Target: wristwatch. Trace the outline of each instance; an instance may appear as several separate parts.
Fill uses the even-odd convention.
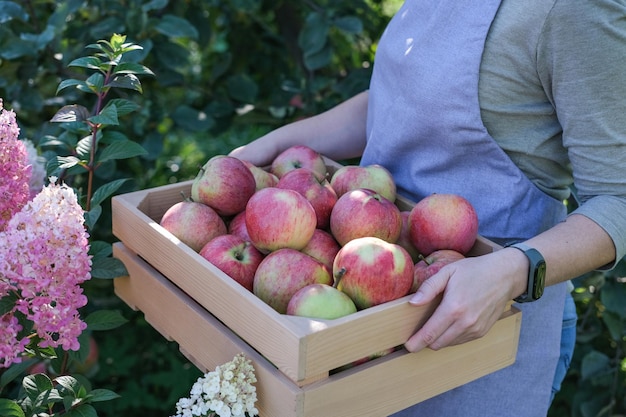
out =
[[[517,249],[523,252],[529,260],[528,286],[526,291],[518,297],[514,299],[514,301],[520,303],[536,301],[541,297],[544,291],[546,268],[546,263],[540,252],[522,243],[517,243],[509,246]]]

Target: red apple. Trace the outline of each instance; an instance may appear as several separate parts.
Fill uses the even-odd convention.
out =
[[[317,222],[315,210],[307,199],[296,191],[271,187],[258,190],[249,200],[245,210],[245,220],[248,233],[252,242],[261,252],[266,253],[282,248],[289,248],[300,250],[305,247],[313,235]]]
[[[452,194],[431,194],[418,202],[412,209],[409,216],[409,231],[411,240],[419,252],[423,254],[429,254],[440,249],[450,249],[465,254],[472,248],[478,235],[478,218],[476,212],[471,203],[460,195]]]
[[[277,176],[279,179],[287,172],[299,168],[307,168],[325,176],[327,172],[327,168],[324,160],[321,154],[309,147],[304,145],[295,145],[281,152],[272,162],[270,172]]]
[[[331,212],[337,200],[337,195],[324,175],[306,168],[297,168],[284,174],[279,180],[276,187],[286,189],[290,189],[298,192],[306,198],[311,204],[316,212],[317,224],[317,228],[326,230],[329,226]]]
[[[352,240],[342,247],[335,259],[333,267],[333,274],[336,287],[347,294],[355,303],[358,309],[362,309],[370,307],[402,297],[408,294],[413,282],[413,273],[414,265],[408,252],[400,246],[375,237],[363,237]]]
[[[203,203],[213,208],[222,216],[231,216],[243,211],[248,200],[256,190],[256,181],[250,169],[240,160],[234,157],[223,155],[218,155],[209,159],[204,165],[192,183],[191,192],[191,197],[194,201]]]
[[[330,285],[334,282],[331,273],[327,267],[315,259],[297,250],[287,248],[283,248],[270,253],[260,263],[255,274],[253,285],[253,293],[281,314],[286,313],[289,301],[297,291],[307,285],[317,283]]]
[[[307,244],[301,251],[318,260],[327,266],[331,271],[333,265],[334,259],[340,248],[339,244],[333,236],[327,231],[320,229],[316,229],[312,237]]]
[[[323,319],[335,319],[356,312],[357,308],[351,298],[341,291],[330,285],[324,284],[309,284],[296,292],[291,298],[287,306],[286,314],[305,317]]]
[[[276,186],[278,182],[278,177],[275,175],[257,166],[246,160],[241,161],[249,168],[253,175],[255,179],[256,187],[256,191],[263,188]]]
[[[197,252],[209,241],[215,237],[227,233],[227,228],[225,222],[214,209],[202,203],[188,200],[184,200],[173,205],[165,212],[160,221],[160,225],[177,238]]]
[[[252,292],[254,276],[258,266],[265,256],[249,242],[236,235],[226,234],[217,237],[206,244],[201,250],[199,254],[241,285]]]
[[[330,231],[341,246],[356,238],[370,236],[379,238],[391,243],[395,243],[400,235],[402,227],[402,220],[399,208],[393,203],[374,191],[367,189],[355,189],[344,194],[337,200],[330,217]]]
[[[419,260],[414,266],[414,280],[410,292],[415,292],[423,282],[439,271],[443,266],[464,258],[466,257],[462,254],[453,250],[441,249],[443,250],[438,250]]]
[[[245,221],[245,210],[244,210],[233,217],[228,224],[227,229],[227,233],[230,234],[236,235],[247,241],[251,241],[250,237],[248,233]]]
[[[353,165],[345,165],[338,169],[332,176],[330,182],[331,186],[335,189],[336,193],[340,197],[348,191],[360,188],[366,188],[377,192],[392,202],[395,202],[397,189],[395,182],[390,172],[382,166],[377,164],[363,166]]]
[[[414,263],[418,262],[420,257],[420,253],[419,252],[411,240],[409,230],[409,224],[408,219],[411,211],[401,211],[402,223],[402,227],[400,235],[396,243],[401,246],[409,252]]]

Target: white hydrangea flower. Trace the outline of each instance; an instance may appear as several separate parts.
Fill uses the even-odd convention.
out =
[[[171,417],[190,417],[194,416],[211,417],[241,417],[258,415],[258,411],[255,406],[257,400],[255,384],[257,381],[251,361],[241,353],[235,356],[233,360],[217,367],[198,379],[193,385],[190,391],[190,397],[180,399],[176,404],[176,415]]]

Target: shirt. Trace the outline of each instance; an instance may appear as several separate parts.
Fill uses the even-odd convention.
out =
[[[537,0],[527,1],[503,0],[488,34],[480,70],[479,97],[483,122],[488,131],[513,161],[541,190],[558,199],[568,198],[572,183],[582,204],[575,212],[586,216],[601,226],[612,238],[616,248],[618,260],[626,255],[626,67],[626,1],[612,0],[576,1],[554,0]]]

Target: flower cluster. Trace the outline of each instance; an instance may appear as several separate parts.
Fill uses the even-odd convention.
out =
[[[57,185],[54,177],[49,184],[9,220],[4,231],[0,232],[0,299],[13,296],[15,300],[13,307],[0,316],[0,343],[2,347],[0,354],[0,367],[19,361],[31,332],[39,338],[39,347],[54,347],[61,346],[66,350],[79,350],[78,337],[87,326],[79,317],[78,309],[88,303],[80,285],[91,277],[91,258],[88,254],[89,245],[87,232],[84,227],[84,213],[73,190],[65,185]],[[23,317],[32,323],[32,329],[25,336],[16,317]]]
[[[0,99],[0,231],[4,230],[8,222],[14,214],[22,208],[30,198],[29,184],[31,176],[31,167],[27,161],[27,151],[24,143],[18,139],[19,132],[19,128],[16,121],[15,112],[4,110],[2,99]]]
[[[188,398],[181,398],[176,405],[176,417],[208,416],[233,417],[258,415],[258,410],[254,407],[257,399],[254,383],[257,381],[251,361],[240,353],[235,356],[233,360],[217,367],[214,371],[209,372],[195,382]]]

